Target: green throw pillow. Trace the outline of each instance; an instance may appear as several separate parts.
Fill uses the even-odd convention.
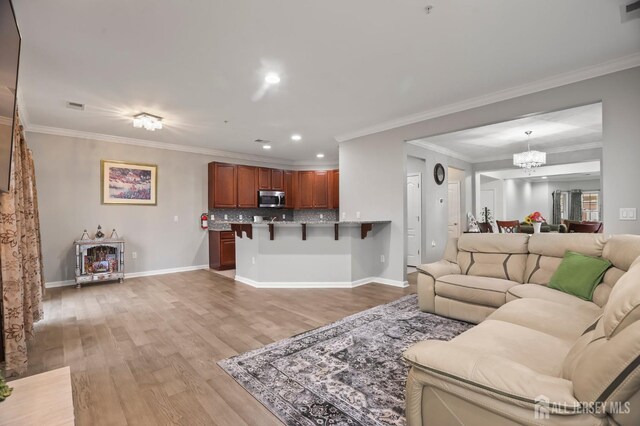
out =
[[[596,286],[600,284],[605,273],[612,264],[606,259],[588,256],[567,250],[561,263],[551,278],[548,287],[573,295],[585,300],[591,301]]]

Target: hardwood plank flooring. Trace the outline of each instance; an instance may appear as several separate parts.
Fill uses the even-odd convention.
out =
[[[36,325],[36,337],[29,345],[29,369],[26,376],[67,366],[71,369],[76,425],[281,425],[280,421],[216,365],[217,361],[329,323],[369,308],[392,301],[415,291],[416,274],[409,275],[410,287],[403,289],[376,284],[371,284],[352,289],[255,289],[209,271],[197,271],[125,280],[124,284],[112,283],[88,285],[78,290],[73,287],[48,289],[45,299],[45,319]]]

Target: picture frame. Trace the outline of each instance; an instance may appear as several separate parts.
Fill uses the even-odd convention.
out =
[[[101,198],[102,204],[125,205],[157,205],[157,186],[158,166],[153,164],[140,163],[111,160],[101,160]]]

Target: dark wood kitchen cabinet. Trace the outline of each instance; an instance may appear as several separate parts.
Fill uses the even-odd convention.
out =
[[[299,179],[299,185],[298,208],[305,209],[312,209],[314,204],[313,203],[314,198],[313,193],[314,188],[315,172],[313,171],[301,171],[298,173]]]
[[[223,163],[209,163],[208,168],[208,184],[209,188],[208,199],[208,204],[209,208],[235,208],[237,205],[237,169],[236,165]]]
[[[250,166],[238,165],[237,168],[237,208],[258,208],[257,189],[258,168]]]
[[[233,231],[209,231],[209,264],[210,268],[218,270],[235,269],[235,235]]]
[[[275,169],[271,169],[271,189],[275,191],[284,191],[283,172],[282,170]]]
[[[261,190],[271,190],[271,169],[265,168],[259,168],[258,171],[259,178],[258,179],[258,189]]]
[[[283,189],[285,193],[285,208],[291,209],[295,208],[297,198],[296,193],[297,185],[294,185],[295,179],[297,177],[297,173],[292,171],[283,171]]]
[[[333,170],[329,172],[329,209],[339,209],[339,170]]]
[[[328,180],[329,172],[327,171],[314,171],[313,188],[313,209],[325,209],[329,207],[329,178]]]

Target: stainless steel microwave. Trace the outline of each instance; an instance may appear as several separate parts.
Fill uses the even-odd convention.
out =
[[[259,207],[264,208],[285,208],[285,192],[281,191],[258,191],[258,203]]]

